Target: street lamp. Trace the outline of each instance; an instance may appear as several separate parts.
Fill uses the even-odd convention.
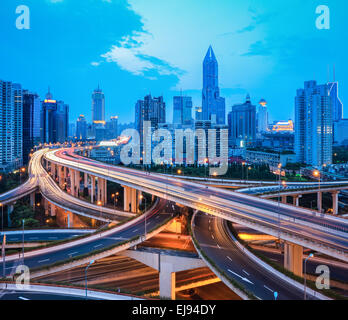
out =
[[[311,255],[310,253],[306,259],[305,258],[304,267],[304,300],[306,300],[306,268],[307,260],[313,257],[314,256],[311,252]]]
[[[94,260],[90,261],[89,263],[85,269],[85,296],[87,300],[87,291],[88,293],[87,288],[87,273],[88,269],[94,262]]]
[[[204,161],[205,173],[205,177],[207,180],[207,173],[206,172],[207,168],[208,158],[205,158]]]
[[[25,219],[22,219],[22,251],[23,263],[24,265],[24,231]]]
[[[320,195],[321,183],[321,174],[319,170],[314,170],[313,172],[313,176],[317,178],[318,178],[319,184],[319,193]],[[318,203],[318,210],[319,208],[321,209],[321,204]],[[321,197],[317,198],[320,199],[321,199]],[[323,210],[319,210],[321,211]]]
[[[179,169],[178,171],[177,169],[177,173],[180,175],[182,172],[183,171]]]
[[[252,168],[250,165],[247,169],[247,183],[248,181],[248,172],[253,169]]]
[[[3,214],[3,205],[4,204],[0,203],[0,206],[2,210],[2,233],[4,231],[4,227]]]
[[[99,200],[97,203],[98,206],[100,206],[100,218],[102,215],[102,201]]]
[[[146,232],[147,234],[146,225],[147,221],[146,210],[147,205],[146,201],[146,197],[145,197],[142,195],[140,195],[139,198],[142,202],[143,198],[145,202],[144,213],[144,214],[145,219],[144,217],[145,224],[144,231],[145,241],[146,239]]]
[[[281,185],[281,170],[282,164],[280,163],[278,164],[279,174],[279,180],[278,197],[278,237],[280,240],[280,199],[281,195],[280,197]]]

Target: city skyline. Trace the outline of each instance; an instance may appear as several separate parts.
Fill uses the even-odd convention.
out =
[[[156,1],[147,2],[147,6],[135,1],[90,1],[89,5],[95,9],[84,16],[77,14],[85,9],[83,3],[73,4],[64,0],[57,2],[28,0],[26,4],[31,8],[31,30],[20,31],[13,27],[5,37],[6,52],[2,52],[2,61],[7,61],[9,56],[16,58],[23,45],[31,64],[26,64],[20,58],[15,69],[2,63],[2,78],[17,82],[43,96],[50,85],[54,94],[59,96],[71,106],[71,121],[75,121],[82,112],[87,119],[91,119],[90,94],[99,83],[105,94],[106,119],[117,113],[122,123],[129,122],[134,118],[134,103],[140,98],[150,93],[154,96],[163,95],[168,105],[167,119],[172,119],[172,97],[180,94],[181,88],[184,95],[193,96],[193,107],[201,106],[201,89],[202,77],[201,62],[208,47],[212,45],[219,61],[221,96],[226,97],[226,115],[234,104],[242,103],[246,94],[250,94],[253,104],[263,98],[268,101],[270,121],[294,119],[294,95],[303,82],[312,79],[322,84],[327,81],[327,67],[336,64],[336,78],[340,83],[340,96],[344,104],[347,79],[343,53],[345,46],[339,39],[338,29],[345,26],[342,14],[346,5],[342,0],[330,5],[332,26],[330,30],[319,30],[315,28],[315,1],[300,5],[300,1],[292,1],[288,13],[278,9],[288,7],[274,2],[266,5],[255,4],[249,1],[233,4],[223,1],[217,9],[222,22],[211,16],[208,9],[214,4],[210,2],[199,5],[194,2],[188,3],[182,28],[187,27],[187,33],[181,42],[177,37],[178,26],[174,24],[173,19],[168,19],[164,29],[172,40],[167,46],[160,46],[160,41],[164,41],[163,32],[159,26],[170,11],[176,8],[175,4],[163,4]],[[211,22],[211,28],[204,27],[200,35],[187,16],[195,12],[201,13],[201,18]],[[40,38],[50,42],[52,33],[55,37],[54,44],[59,49],[49,55],[36,49]],[[1,26],[10,23],[10,6],[6,6],[1,12]],[[68,13],[63,34],[58,21],[60,16]],[[295,26],[287,19],[296,10],[298,15],[298,22]],[[111,16],[116,16],[123,26],[118,28],[112,23]],[[228,21],[224,11],[229,11],[235,19],[233,23]],[[93,29],[85,23],[90,19],[94,19]],[[48,27],[38,30],[39,23]],[[277,22],[278,31],[271,27]],[[279,40],[283,35],[288,35],[284,41]],[[32,78],[33,72],[42,76]],[[195,43],[187,42],[194,37]],[[329,80],[333,79],[332,70]],[[106,15],[102,22],[101,15]],[[67,27],[70,33],[66,36]],[[320,50],[315,50],[320,45]]]

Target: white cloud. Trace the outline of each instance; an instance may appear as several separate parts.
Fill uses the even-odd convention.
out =
[[[106,53],[101,55],[108,62],[114,62],[122,69],[132,73],[131,74],[145,76],[151,79],[156,79],[153,74],[162,75],[172,75],[170,74],[178,75],[183,72],[169,63],[154,56],[148,55],[144,49],[152,39],[152,34],[145,32],[133,32],[133,34],[124,37]]]

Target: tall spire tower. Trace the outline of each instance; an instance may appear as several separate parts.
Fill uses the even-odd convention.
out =
[[[209,120],[216,121],[216,124],[225,124],[225,99],[220,96],[218,81],[218,63],[211,45],[209,47],[203,62],[203,79],[202,102],[202,112],[203,120]]]

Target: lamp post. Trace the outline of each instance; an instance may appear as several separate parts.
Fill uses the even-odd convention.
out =
[[[146,225],[147,221],[146,212],[147,203],[146,201],[146,197],[145,197],[142,195],[140,195],[139,198],[142,202],[143,198],[145,202],[144,213],[144,219],[145,223],[144,230],[144,235],[146,241],[146,232],[147,234]]]
[[[24,265],[24,233],[25,219],[22,219],[22,251],[23,263]]]
[[[100,217],[102,217],[102,201],[99,200],[97,203],[98,206],[100,206]]]
[[[313,257],[314,256],[311,252],[311,255],[310,253],[306,259],[305,258],[304,267],[304,300],[306,300],[306,268],[307,260]]]
[[[318,178],[319,184],[319,195],[320,195],[321,183],[321,174],[319,170],[314,170],[313,172],[313,176],[317,178]],[[318,210],[320,207],[320,214],[322,211],[322,205],[318,203]],[[317,198],[321,200],[321,196],[319,196],[320,197]]]
[[[252,168],[249,166],[247,169],[247,183],[248,181],[248,173]]]
[[[278,197],[278,237],[280,240],[280,199],[281,195],[280,197],[281,185],[281,170],[282,164],[280,163],[278,164],[279,174],[279,180]]]
[[[90,261],[89,263],[85,269],[85,298],[87,299],[88,292],[87,287],[87,273],[88,269],[94,262],[94,260]]]
[[[4,207],[2,203],[0,203],[0,206],[2,210],[2,233],[4,231],[4,227],[3,214],[3,207]]]
[[[205,158],[204,160],[205,174],[205,178],[207,181],[207,172],[206,174],[207,168],[208,158]]]

